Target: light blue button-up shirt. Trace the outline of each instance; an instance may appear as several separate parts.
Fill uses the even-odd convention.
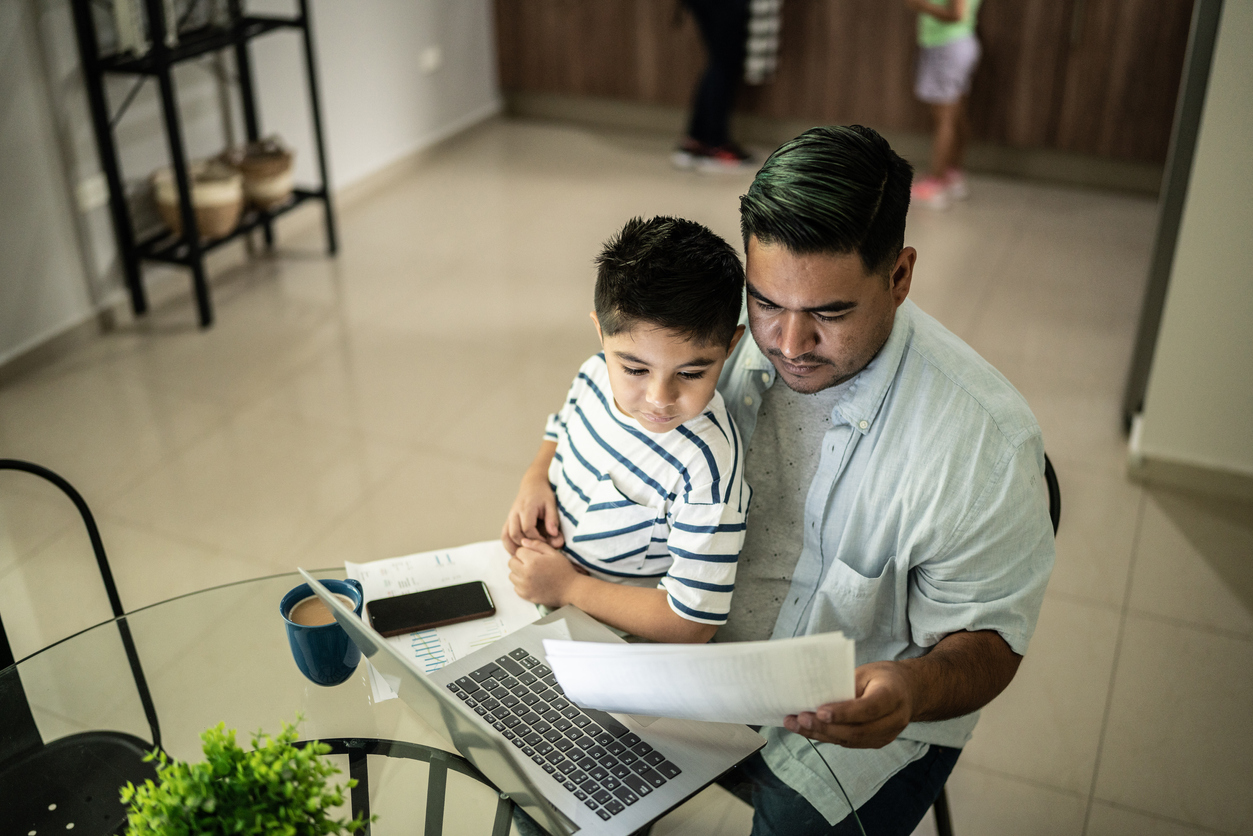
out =
[[[832,428],[823,437],[819,464],[806,498],[803,547],[771,638],[840,631],[857,642],[857,663],[918,657],[953,631],[996,630],[1017,654],[1026,653],[1055,556],[1043,476],[1044,452],[1040,429],[1024,399],[1000,373],[950,332],[907,300],[897,310],[892,334],[880,352],[854,379],[832,411]],[[822,744],[823,755],[836,768],[856,807],[870,798],[889,776],[925,752],[925,743],[959,747],[968,740],[978,718],[977,712],[945,721],[910,724],[892,746],[873,754]],[[764,757],[773,770],[834,823],[849,810],[807,741],[781,729],[771,729]],[[725,366],[718,387],[747,444],[755,431],[762,393],[775,382],[775,369],[751,339],[743,339]]]

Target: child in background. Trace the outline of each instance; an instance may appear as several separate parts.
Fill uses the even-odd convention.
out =
[[[982,50],[974,31],[980,0],[906,0],[907,7],[918,12],[918,42],[920,48],[915,89],[916,96],[931,107],[935,128],[930,171],[927,176],[915,182],[911,190],[911,199],[937,209],[947,209],[951,201],[968,198],[968,189],[962,167],[969,130],[966,103],[972,77]]]
[[[549,418],[541,449],[525,475],[501,534],[510,555],[510,576],[521,598],[555,608],[571,603],[611,627],[654,641],[707,642],[727,616],[751,493],[743,481],[742,442],[715,387],[723,366],[745,329],[738,324],[745,273],[733,248],[700,224],[671,217],[630,220],[599,255],[593,319],[604,350],[583,363],[560,410]]]

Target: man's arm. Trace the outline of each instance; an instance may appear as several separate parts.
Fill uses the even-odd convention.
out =
[[[834,743],[850,748],[879,748],[893,741],[910,722],[945,720],[979,710],[1004,690],[1014,676],[1023,657],[1015,654],[997,632],[985,631],[952,633],[937,643],[925,656],[898,662],[875,662],[858,667],[855,673],[856,696],[852,700],[820,706],[815,711],[787,717],[784,724],[789,731],[820,741]]]

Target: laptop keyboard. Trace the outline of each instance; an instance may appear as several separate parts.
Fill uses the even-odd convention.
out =
[[[678,767],[607,713],[578,707],[564,698],[564,693],[551,670],[521,647],[447,685],[448,689],[486,720],[526,756],[542,767],[558,784],[606,821],[682,773]]]

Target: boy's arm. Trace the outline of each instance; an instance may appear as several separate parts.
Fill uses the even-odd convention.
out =
[[[572,604],[603,623],[640,637],[661,642],[705,643],[716,633],[717,625],[698,622],[681,617],[671,609],[665,589],[637,587],[603,581],[579,572],[564,555],[542,541],[525,538],[510,561],[510,578],[520,596],[527,600],[554,608]]]
[[[554,547],[560,547],[563,543],[555,497],[548,479],[548,470],[557,449],[556,441],[544,440],[532,463],[524,474],[516,497],[502,529],[501,540],[507,551],[513,556],[524,539],[542,540]]]
[[[929,15],[943,22],[952,23],[961,21],[965,15],[966,5],[966,0],[918,0],[906,0],[907,7],[914,11]]]

